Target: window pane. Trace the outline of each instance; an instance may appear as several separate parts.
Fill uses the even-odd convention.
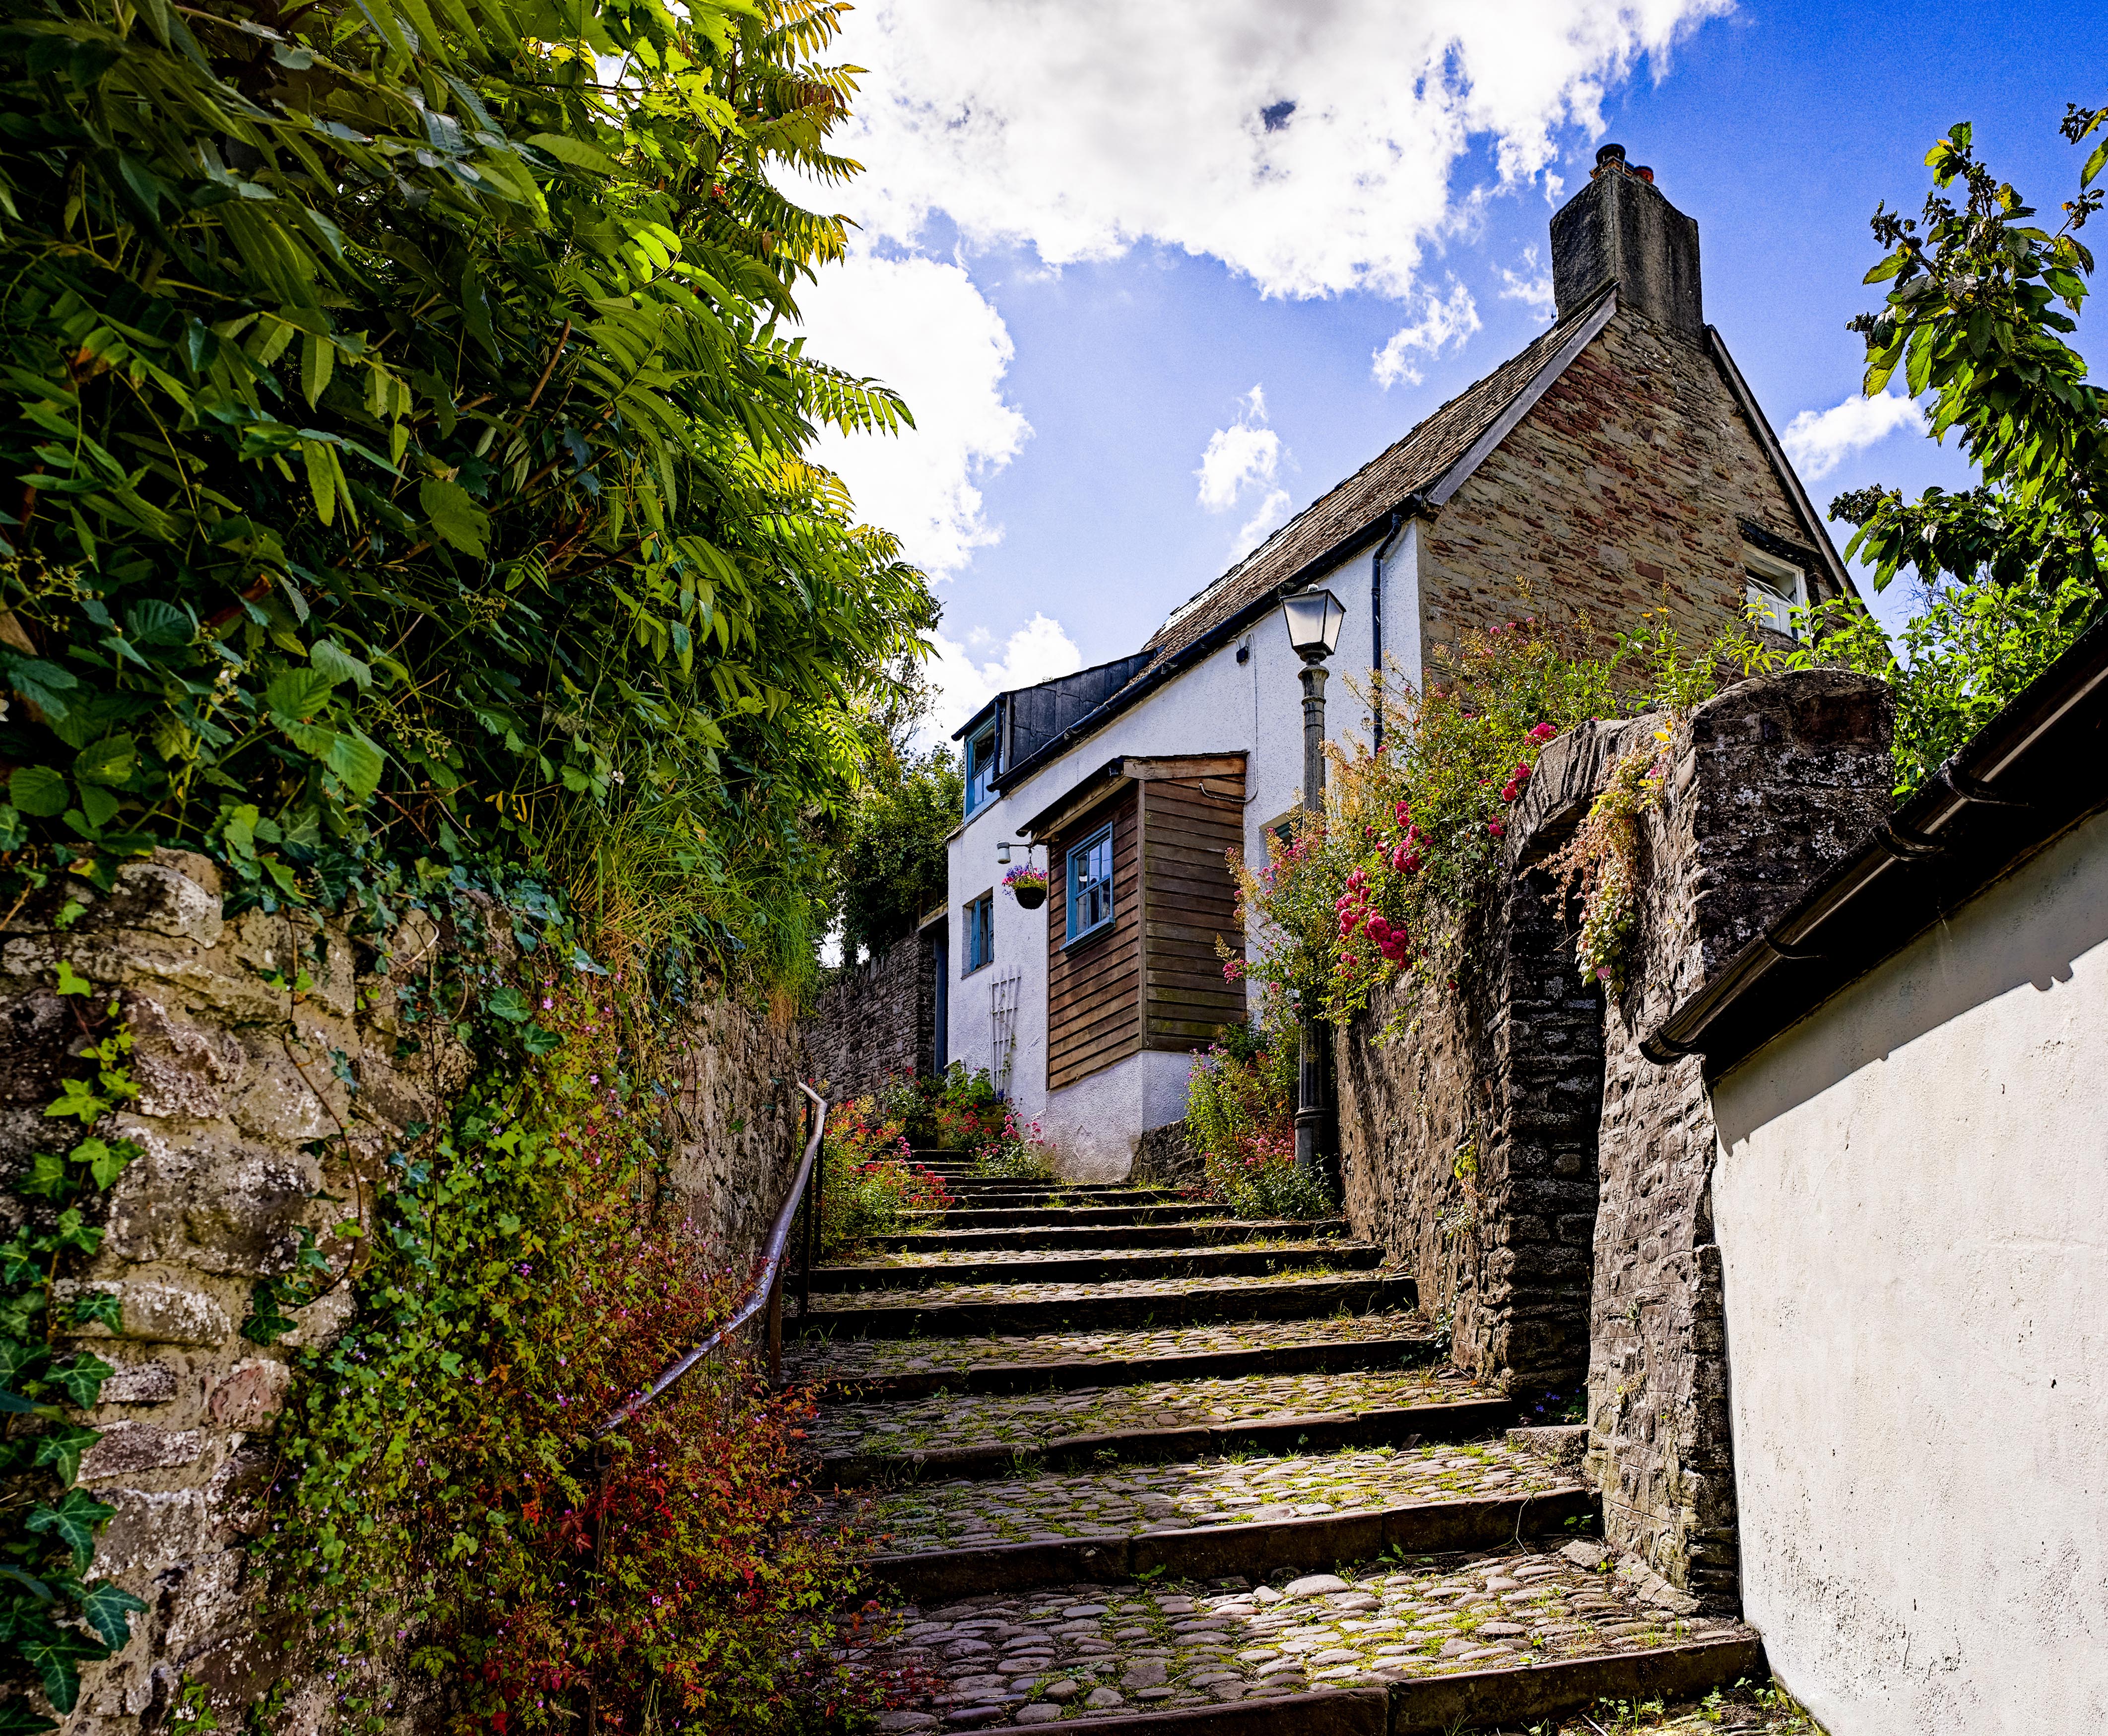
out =
[[[995,732],[992,725],[969,739],[966,753],[966,812],[970,815],[987,802],[993,792],[989,785],[995,771]]]
[[[1113,919],[1113,838],[1109,828],[1071,850],[1069,860],[1069,932],[1071,939],[1106,925]]]

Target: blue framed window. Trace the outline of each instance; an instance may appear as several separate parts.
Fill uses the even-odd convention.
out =
[[[998,769],[997,731],[993,720],[971,737],[966,743],[965,760],[965,814],[970,817],[989,801],[993,795],[993,781]]]
[[[1067,939],[1071,942],[1110,926],[1114,919],[1114,847],[1112,827],[1109,825],[1097,833],[1071,847],[1067,856],[1066,878]]]
[[[994,941],[993,923],[993,896],[992,889],[965,906],[963,976],[970,975],[994,961]]]

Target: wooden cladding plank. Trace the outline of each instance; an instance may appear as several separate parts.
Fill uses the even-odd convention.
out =
[[[1243,778],[1210,777],[1206,794],[1187,783],[1155,782],[1146,787],[1142,808],[1144,909],[1141,949],[1144,967],[1145,1046],[1155,1048],[1191,1050],[1211,1040],[1219,1026],[1244,1020],[1246,1004],[1244,986],[1223,981],[1215,947],[1218,938],[1240,951],[1244,940],[1236,920],[1236,885],[1227,859],[1245,845]]]
[[[1141,919],[1143,905],[1138,812],[1134,785],[1131,785],[1062,826],[1048,853],[1054,882],[1048,901],[1047,1085],[1052,1090],[1076,1081],[1142,1047],[1145,1021],[1142,1004]],[[1070,946],[1066,942],[1066,869],[1069,849],[1102,828],[1110,821],[1113,827],[1114,921],[1109,931]]]

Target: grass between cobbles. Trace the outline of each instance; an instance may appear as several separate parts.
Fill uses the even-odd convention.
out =
[[[1412,1447],[1353,1448],[1323,1454],[1238,1454],[1181,1463],[1127,1464],[1088,1472],[1031,1471],[1012,1479],[913,1485],[873,1495],[841,1495],[822,1507],[826,1516],[855,1524],[888,1553],[897,1553],[1271,1521],[1481,1496],[1538,1495],[1573,1485],[1546,1462],[1498,1442]]]
[[[1244,1699],[1640,1651],[1699,1639],[1748,1639],[1750,1630],[1725,1620],[1675,1616],[1640,1603],[1633,1583],[1561,1554],[1563,1536],[1499,1551],[1363,1563],[1304,1580],[1303,1594],[1283,1596],[1290,1576],[1269,1586],[1234,1577],[1205,1583],[1085,1585],[973,1598],[934,1607],[901,1605],[879,1622],[860,1657],[890,1668],[920,1670],[929,1687],[913,1703],[944,1717],[982,1707],[999,1709],[1001,1723],[1029,1704],[1057,1709],[1061,1723],[1102,1711],[1183,1709]],[[1587,1725],[1544,1725],[1537,1736],[1578,1736]],[[1809,1726],[1781,1721],[1780,1736]],[[1621,1729],[1675,1728],[1641,1722]]]

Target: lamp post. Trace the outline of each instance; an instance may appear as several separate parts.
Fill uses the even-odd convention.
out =
[[[1336,648],[1345,610],[1329,591],[1304,591],[1283,598],[1283,615],[1290,644],[1302,660],[1304,764],[1303,801],[1306,814],[1322,818],[1326,780],[1324,751],[1324,691],[1327,672],[1323,663]],[[1323,1053],[1313,1007],[1300,1008],[1297,1107],[1295,1120],[1296,1166],[1306,1171],[1316,1169],[1329,1109]]]

